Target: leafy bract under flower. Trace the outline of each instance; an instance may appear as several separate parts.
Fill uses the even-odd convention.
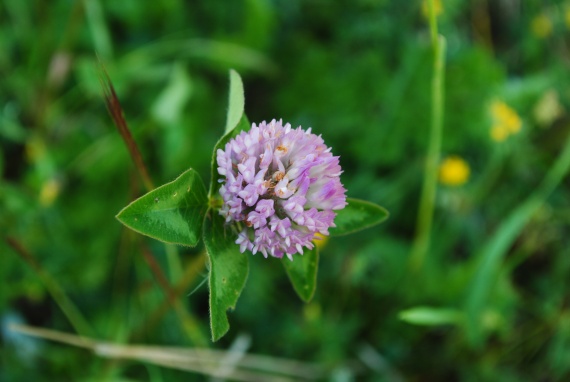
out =
[[[341,169],[338,156],[333,156],[321,137],[300,128],[292,129],[289,123],[283,125],[281,120],[268,123],[253,124],[249,132],[243,132],[226,144],[225,149],[217,151],[218,172],[222,176],[220,192],[224,202],[220,212],[228,222],[240,222],[243,227],[236,241],[242,253],[247,249],[254,254],[261,252],[265,257],[269,255],[280,258],[285,254],[292,260],[295,253],[303,253],[303,247],[314,248],[312,241],[317,233],[327,236],[329,227],[334,227],[335,210],[344,208],[346,204],[345,190],[340,181]]]

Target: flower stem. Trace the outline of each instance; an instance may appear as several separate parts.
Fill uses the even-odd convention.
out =
[[[416,233],[413,244],[410,259],[410,266],[413,271],[420,271],[429,247],[431,228],[432,224],[437,184],[437,170],[440,156],[443,120],[444,77],[446,42],[443,36],[438,37],[436,16],[434,10],[433,0],[429,0],[429,15],[430,33],[433,51],[433,71],[431,85],[432,106],[431,111],[431,124],[428,149],[424,172],[424,176],[419,209],[416,226]]]

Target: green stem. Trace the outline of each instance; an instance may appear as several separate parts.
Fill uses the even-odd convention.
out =
[[[429,245],[433,216],[437,184],[437,176],[440,157],[442,134],[443,121],[444,77],[446,42],[443,36],[437,37],[437,25],[434,14],[432,1],[430,1],[430,28],[434,53],[433,70],[431,87],[432,99],[431,122],[428,151],[425,165],[424,176],[415,236],[410,259],[410,265],[413,271],[418,271],[422,267]]]

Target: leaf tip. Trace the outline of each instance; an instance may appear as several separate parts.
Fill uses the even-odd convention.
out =
[[[115,216],[115,220],[116,219],[123,224],[125,224],[123,218],[124,209],[120,210]]]
[[[381,210],[384,214],[384,215],[379,222],[380,223],[381,223],[387,220],[390,216],[390,212],[385,208],[381,206],[380,205]]]
[[[299,294],[299,296],[304,303],[310,303],[312,300],[314,296],[314,289],[313,292],[309,295],[303,295]]]
[[[226,330],[222,332],[215,332],[213,328],[211,328],[212,340],[212,342],[216,342],[222,338],[228,331],[229,330]]]

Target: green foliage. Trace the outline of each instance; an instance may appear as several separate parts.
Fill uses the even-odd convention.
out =
[[[196,246],[200,238],[202,223],[207,207],[207,199],[204,184],[195,170],[189,169],[173,181],[153,190],[136,200],[120,211],[117,217],[123,224],[135,231],[153,238],[169,243],[192,246]]]
[[[316,246],[310,250],[305,250],[302,256],[296,256],[293,262],[285,257],[282,260],[283,265],[297,295],[305,302],[310,302],[314,295],[316,289],[319,258],[318,248]]]
[[[331,236],[340,236],[356,232],[363,229],[371,227],[382,222],[388,218],[389,214],[387,210],[382,207],[370,202],[347,197],[347,206],[343,209],[338,211],[335,220],[336,227],[332,228],[330,231]]]
[[[505,219],[495,234],[483,247],[480,257],[480,264],[474,277],[466,303],[466,309],[469,319],[468,332],[473,342],[480,344],[484,337],[480,332],[481,328],[481,320],[486,300],[498,277],[497,273],[501,260],[506,254],[509,247],[520,233],[531,217],[544,202],[549,195],[568,173],[570,169],[570,136],[569,136],[559,157],[545,177],[541,185]]]
[[[230,70],[230,85],[229,92],[228,109],[225,129],[224,134],[231,132],[238,124],[244,114],[245,101],[243,84],[241,78],[237,72],[233,70]]]
[[[142,5],[138,0],[111,0],[31,2],[7,0],[0,3],[0,230],[1,324],[0,380],[205,380],[204,371],[188,372],[149,362],[107,360],[92,352],[17,335],[7,327],[13,321],[66,332],[76,332],[61,305],[72,303],[89,325],[94,338],[117,344],[161,344],[186,348],[243,349],[243,332],[252,338],[245,352],[317,363],[326,369],[321,379],[406,380],[564,381],[570,379],[570,338],[568,304],[570,268],[568,202],[569,186],[562,163],[570,127],[570,81],[567,74],[568,48],[567,4],[563,0],[525,2],[523,7],[511,7],[509,2],[444,1],[437,28],[447,41],[442,156],[459,155],[470,165],[469,180],[462,186],[438,185],[429,247],[422,270],[413,272],[409,265],[428,138],[431,104],[432,55],[427,21],[418,2],[360,0],[339,2],[243,0],[228,3],[163,0]],[[114,219],[116,212],[144,193],[132,169],[127,151],[106,113],[97,76],[95,50],[102,59],[117,90],[131,130],[155,184],[167,184],[190,167],[205,181],[215,206],[218,184],[211,170],[212,150],[226,129],[227,70],[233,68],[244,76],[247,115],[251,122],[281,118],[295,126],[312,127],[340,158],[343,183],[352,197],[377,202],[390,210],[390,218],[381,226],[321,242],[317,288],[309,305],[300,302],[281,263],[236,253],[232,260],[247,259],[251,269],[235,310],[227,317],[232,301],[218,305],[220,327],[229,318],[232,329],[217,342],[199,341],[209,330],[208,256],[204,245],[173,247],[131,232]],[[494,121],[490,108],[495,99],[504,102],[520,117],[521,130],[500,143],[489,137]],[[415,308],[415,324],[401,320],[399,314]],[[244,113],[232,135],[251,126]],[[450,308],[462,317],[460,325],[444,314]]]
[[[431,326],[451,324],[459,324],[462,320],[462,315],[460,311],[452,309],[435,308],[422,306],[423,307],[416,307],[401,311],[399,315],[400,319],[411,324],[420,325]]]
[[[210,322],[213,342],[218,340],[230,329],[226,313],[227,309],[235,309],[237,301],[245,285],[248,273],[248,254],[240,254],[239,246],[235,244],[235,232],[225,227],[224,220],[216,211],[209,211],[205,219],[204,228],[204,241],[209,258]]]
[[[210,199],[217,197],[220,189],[221,185],[218,181],[218,177],[216,157],[217,150],[224,149],[226,143],[236,136],[242,131],[248,131],[251,125],[249,121],[244,113],[245,103],[244,89],[242,79],[236,71],[230,69],[230,78],[228,102],[228,106],[225,129],[223,135],[215,145],[212,154],[211,165],[211,178],[209,192]]]
[[[124,208],[117,216],[120,221],[132,230],[166,243],[194,246],[199,242],[203,219],[205,220],[203,236],[209,259],[210,320],[213,341],[217,341],[230,329],[226,314],[227,309],[234,309],[247,279],[248,264],[239,253],[239,247],[234,243],[236,235],[235,229],[225,225],[224,220],[217,212],[220,207],[213,200],[208,201],[203,183],[196,171],[191,168],[174,180],[149,192]],[[216,151],[242,130],[247,130],[249,123],[244,114],[244,96],[242,80],[238,73],[231,69],[230,77],[229,104],[225,132],[223,136],[214,148],[212,159],[212,180],[210,188],[210,199],[218,195]],[[315,291],[318,262],[318,253],[315,247],[293,264],[285,264],[285,268],[296,292],[306,302],[310,301]],[[383,221],[388,215],[386,210],[370,202],[350,200],[347,213],[341,214],[339,234],[346,234],[367,228]],[[205,213],[210,204],[210,209]]]

